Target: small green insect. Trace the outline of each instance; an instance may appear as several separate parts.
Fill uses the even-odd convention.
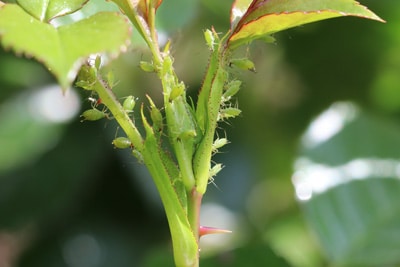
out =
[[[111,90],[113,88],[118,84],[118,80],[116,83],[115,81],[115,76],[113,71],[109,71],[107,74],[106,80],[107,82],[107,84]]]
[[[229,66],[233,66],[232,65],[244,70],[248,70],[253,72],[256,73],[255,65],[252,61],[247,58],[240,58],[238,59],[232,59],[229,64]]]
[[[83,118],[81,122],[86,121],[96,121],[105,118],[109,119],[110,118],[108,113],[104,111],[99,110],[95,108],[93,108],[88,110],[87,110],[82,113],[81,116]]]
[[[133,110],[134,108],[136,103],[136,99],[131,95],[127,97],[126,97],[123,103],[123,107],[125,111],[129,113],[134,111]]]
[[[139,163],[143,163],[144,162],[142,154],[137,150],[135,149],[132,150],[132,155],[138,159]]]
[[[151,62],[144,61],[140,61],[139,64],[140,67],[143,71],[148,72],[155,72],[155,68],[153,63]]]
[[[215,41],[214,35],[213,34],[211,30],[207,29],[208,30],[204,31],[204,36],[207,44],[210,50],[210,51],[214,51]]]
[[[183,132],[178,136],[178,140],[184,140],[184,141],[192,139],[196,137],[197,135],[196,131],[193,128],[192,130],[188,130]]]
[[[225,91],[222,96],[221,100],[221,104],[223,104],[228,101],[235,95],[236,95],[240,88],[242,82],[239,80],[231,80],[225,87]]]
[[[233,118],[239,116],[241,114],[241,110],[237,108],[232,107],[229,107],[221,109],[218,115],[218,121],[220,121],[226,119]]]
[[[180,83],[172,89],[169,97],[169,101],[171,102],[184,93],[185,89],[185,86],[182,82]]]
[[[209,184],[211,183],[218,189],[220,188],[215,184],[214,179],[215,176],[223,169],[223,165],[219,163],[217,164],[216,164],[210,169],[209,174]]]
[[[152,120],[153,124],[153,128],[158,132],[161,132],[163,128],[163,117],[160,110],[156,107],[150,96],[146,95],[150,103],[150,116]]]
[[[78,74],[77,80],[78,81],[74,84],[78,87],[82,88],[86,90],[94,90],[94,86],[96,82],[97,72],[97,70],[93,67],[87,64],[86,64],[82,66]]]
[[[120,149],[133,148],[133,146],[129,138],[125,137],[116,137],[112,142],[112,143],[116,149],[117,148]]]
[[[213,178],[214,177],[223,169],[223,165],[219,163],[217,164],[216,164],[210,169],[209,174],[209,179]]]
[[[230,142],[228,140],[227,138],[217,138],[216,140],[215,138],[213,145],[212,144],[212,149],[213,153],[217,153],[219,151],[217,150],[221,148]]]

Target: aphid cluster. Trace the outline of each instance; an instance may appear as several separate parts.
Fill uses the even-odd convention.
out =
[[[91,103],[91,108],[81,113],[82,121],[95,121],[106,118],[107,119],[113,119],[107,108],[102,102],[101,98],[96,94],[96,86],[101,86],[111,90],[116,85],[113,72],[109,72],[103,77],[100,72],[101,61],[100,56],[97,56],[95,60],[90,60],[87,64],[83,66],[79,74],[76,86],[81,87],[86,90],[90,91],[90,95],[87,100]],[[142,157],[138,151],[134,149],[133,145],[130,139],[126,137],[115,137],[112,143],[116,149],[132,149],[132,154],[142,162]],[[133,96],[128,96],[123,99],[121,105],[124,111],[128,114],[133,113],[137,99]]]

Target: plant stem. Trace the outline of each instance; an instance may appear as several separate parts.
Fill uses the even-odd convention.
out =
[[[97,80],[94,86],[94,89],[104,104],[111,112],[118,123],[124,131],[132,143],[135,148],[140,152],[143,148],[143,138],[126,111],[124,109],[110,88],[105,83],[100,77],[96,77]]]
[[[194,187],[190,194],[188,200],[188,219],[190,224],[192,228],[192,231],[196,239],[197,244],[199,245],[199,241],[200,235],[199,236],[200,222],[200,211],[202,200],[203,195],[198,192]]]

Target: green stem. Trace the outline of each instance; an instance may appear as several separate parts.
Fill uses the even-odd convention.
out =
[[[146,131],[146,139],[144,149],[142,153],[144,161],[152,176],[161,197],[167,217],[170,229],[173,245],[175,263],[177,267],[199,267],[198,238],[194,233],[188,220],[187,212],[178,195],[179,194],[172,183],[172,179],[176,177],[179,171],[173,162],[163,150],[154,134],[153,130],[142,114],[143,121]]]
[[[143,138],[126,111],[124,109],[121,104],[115,96],[111,89],[108,87],[102,79],[97,77],[97,80],[95,84],[94,89],[104,104],[111,112],[118,123],[124,131],[132,143],[135,148],[140,152],[143,148]]]
[[[217,127],[218,117],[224,85],[228,82],[228,75],[225,69],[226,65],[224,55],[225,54],[218,51],[214,51],[210,59],[209,65],[205,79],[199,95],[196,112],[196,117],[201,129],[204,133],[204,136],[196,151],[193,164],[194,166],[194,172],[196,179],[198,192],[204,194],[207,188],[212,155],[213,151],[212,147],[215,136],[215,131]]]
[[[198,192],[194,187],[188,198],[188,219],[192,229],[193,235],[195,236],[197,244],[199,245],[199,241],[200,235],[199,236],[200,222],[200,211],[202,200],[203,195]]]

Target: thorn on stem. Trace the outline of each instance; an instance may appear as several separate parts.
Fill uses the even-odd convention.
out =
[[[200,226],[199,229],[199,236],[201,237],[205,235],[214,234],[221,234],[232,233],[232,231],[224,229],[211,227],[204,226]]]

